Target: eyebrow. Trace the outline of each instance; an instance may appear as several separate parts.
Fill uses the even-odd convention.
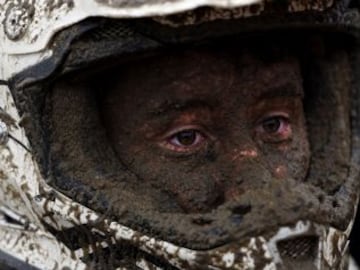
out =
[[[151,108],[149,108],[148,113],[149,117],[161,117],[167,115],[168,113],[185,111],[191,109],[197,109],[201,108],[206,109],[212,111],[216,105],[217,101],[216,100],[193,98],[188,99],[176,99],[172,100],[168,99],[157,105]],[[287,82],[276,86],[271,86],[259,95],[254,98],[258,100],[264,99],[268,99],[280,97],[299,97],[303,98],[304,95],[302,87],[298,87],[291,82]],[[236,95],[236,91],[234,94]]]
[[[159,105],[149,110],[149,115],[154,117],[160,117],[160,116],[168,114],[170,112],[175,112],[184,111],[189,109],[204,108],[209,110],[213,110],[213,106],[208,102],[204,100],[196,99],[190,99],[188,100],[175,100],[171,101],[167,100],[163,102]]]
[[[304,92],[302,87],[298,87],[298,86],[290,82],[284,84],[273,86],[271,86],[258,96],[255,98],[260,99],[274,98],[283,97],[299,97],[304,98]]]

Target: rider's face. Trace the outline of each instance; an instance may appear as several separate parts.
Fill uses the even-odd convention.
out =
[[[302,82],[299,65],[295,58],[285,57],[275,61],[260,60],[249,53],[203,51],[189,51],[135,62],[119,69],[115,80],[105,95],[103,101],[103,118],[111,139],[120,161],[144,183],[158,190],[160,194],[166,194],[161,198],[152,198],[160,203],[165,211],[206,212],[228,200],[236,200],[256,189],[266,188],[267,180],[292,178],[302,182],[307,170],[310,157],[302,100],[303,95]]]

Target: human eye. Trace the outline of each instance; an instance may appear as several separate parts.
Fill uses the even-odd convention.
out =
[[[194,126],[182,126],[171,130],[166,134],[164,139],[160,142],[160,146],[169,150],[180,153],[196,151],[197,150],[207,143],[208,137],[204,131],[200,127]]]
[[[267,114],[258,121],[256,125],[255,130],[257,137],[261,140],[265,142],[272,143],[277,143],[286,141],[292,138],[292,128],[290,120],[289,114],[282,112],[272,112]]]

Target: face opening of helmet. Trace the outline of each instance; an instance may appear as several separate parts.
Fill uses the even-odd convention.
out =
[[[39,150],[48,183],[63,194],[133,229],[187,248],[205,250],[240,241],[255,235],[273,235],[279,227],[306,220],[345,230],[353,217],[353,188],[357,187],[354,178],[353,133],[357,125],[352,107],[355,100],[353,94],[354,72],[351,60],[352,41],[341,34],[336,35],[298,32],[285,36],[285,32],[274,33],[254,35],[246,38],[234,37],[208,42],[198,42],[194,45],[186,44],[125,58],[108,58],[89,64],[90,68],[76,70],[50,80],[40,88],[36,84],[29,88],[29,92],[40,90],[44,94],[41,102],[35,101],[33,106],[41,109],[42,114],[34,120],[48,140]],[[309,234],[306,239],[315,243],[317,237]],[[340,38],[348,42],[336,42]],[[32,110],[30,105],[23,110]]]

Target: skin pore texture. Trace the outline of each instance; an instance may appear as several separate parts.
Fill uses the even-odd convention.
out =
[[[229,51],[217,51],[209,49],[178,52],[139,62],[133,62],[115,71],[111,80],[102,90],[102,118],[118,159],[130,171],[145,185],[158,191],[155,196],[149,190],[147,195],[157,208],[165,212],[201,213],[210,211],[226,202],[239,200],[244,194],[263,188],[266,179],[273,178],[283,180],[290,178],[301,182],[307,173],[310,155],[303,109],[303,97],[302,80],[299,64],[294,57],[284,57],[277,61],[269,61],[255,57],[249,53]]]

